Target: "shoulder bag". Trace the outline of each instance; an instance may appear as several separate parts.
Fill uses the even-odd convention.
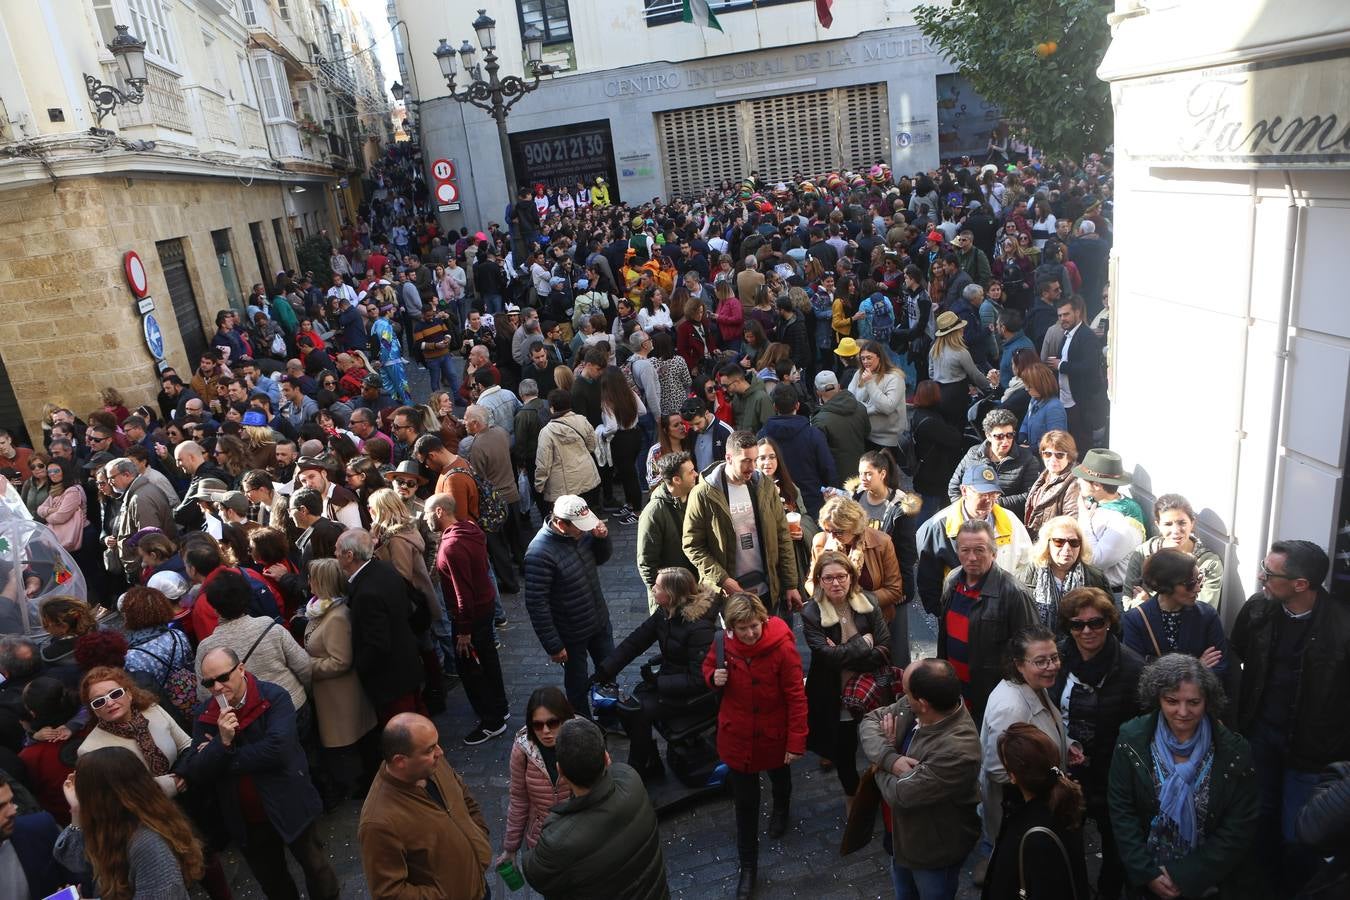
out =
[[[1019,843],[1018,854],[1018,874],[1019,886],[1018,897],[1024,900],[1029,897],[1027,885],[1024,856],[1027,839],[1034,834],[1040,833],[1049,837],[1057,848],[1065,865],[1065,869],[1069,877],[1072,895],[1077,900],[1077,886],[1074,880],[1072,865],[1067,851],[1059,837],[1050,829],[1043,826],[1036,826],[1027,830],[1023,835]]]
[[[1147,632],[1155,653],[1155,659],[1163,655],[1158,641],[1147,617],[1141,606],[1135,608],[1139,615]]]

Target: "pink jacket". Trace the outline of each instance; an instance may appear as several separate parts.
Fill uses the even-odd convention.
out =
[[[65,549],[72,552],[80,548],[83,531],[86,523],[85,492],[79,485],[74,485],[62,491],[59,495],[50,496],[38,507],[37,514],[46,522]]]
[[[538,748],[530,738],[527,725],[519,730],[515,737],[510,758],[509,804],[506,829],[502,850],[508,854],[514,854],[519,850],[523,836],[526,847],[533,848],[538,841],[543,824],[551,809],[572,796],[569,788],[556,786],[550,779]]]

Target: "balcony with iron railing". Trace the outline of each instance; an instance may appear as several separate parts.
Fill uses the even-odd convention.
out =
[[[644,18],[649,27],[674,23],[682,21],[683,0],[644,0]],[[770,6],[803,2],[803,0],[707,0],[710,9],[716,16],[743,10],[755,10]]]
[[[147,61],[146,68],[148,79],[143,89],[145,98],[138,104],[122,104],[118,106],[115,114],[120,129],[144,127],[160,128],[179,133],[190,141],[193,131],[188,109],[188,101],[179,83],[179,78],[174,72]],[[109,62],[103,65],[105,83],[121,85],[121,73],[117,64]],[[184,140],[183,136],[173,140]]]

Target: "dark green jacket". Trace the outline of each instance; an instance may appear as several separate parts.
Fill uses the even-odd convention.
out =
[[[871,431],[871,423],[865,407],[847,390],[842,390],[821,406],[811,419],[811,424],[823,432],[830,452],[834,459],[838,476],[843,482],[857,475],[860,456],[867,450],[867,441]]]
[[[738,394],[728,392],[736,429],[757,434],[771,416],[775,415],[776,411],[762,381],[753,373],[746,372],[749,386],[745,392]]]
[[[555,807],[545,822],[536,847],[523,853],[520,869],[532,887],[550,900],[614,900],[664,900],[670,896],[656,816],[638,772],[625,765],[614,763],[585,796],[575,797]]]
[[[1263,895],[1253,856],[1259,805],[1258,789],[1247,740],[1211,719],[1214,758],[1210,774],[1209,803],[1203,826],[1204,839],[1189,855],[1166,866],[1170,877],[1185,897],[1201,897],[1210,887],[1218,887],[1220,900],[1255,900]],[[1108,800],[1119,851],[1129,884],[1140,888],[1162,873],[1147,847],[1150,823],[1160,810],[1153,782],[1153,759],[1151,747],[1159,713],[1155,711],[1127,722],[1120,729],[1109,775]]]
[[[653,586],[660,568],[679,567],[695,573],[695,567],[686,555],[682,545],[686,503],[671,495],[668,484],[662,482],[652,489],[650,497],[639,518],[637,537],[637,563],[643,583],[649,588]]]

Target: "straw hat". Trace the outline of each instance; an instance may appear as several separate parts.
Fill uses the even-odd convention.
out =
[[[949,311],[944,311],[937,318],[935,323],[936,327],[935,336],[940,337],[964,329],[965,323],[956,313]]]

